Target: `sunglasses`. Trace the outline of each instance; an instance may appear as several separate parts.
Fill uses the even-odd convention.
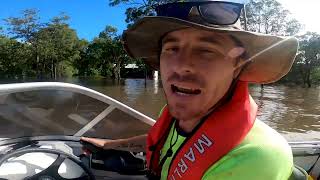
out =
[[[230,25],[235,24],[238,20],[240,16],[242,10],[244,6],[243,4],[234,3],[230,2],[212,1],[206,1],[204,2],[180,2],[163,4],[156,7],[157,16],[161,16],[172,17],[184,20],[189,20],[189,14],[191,10],[195,7],[198,11],[201,18],[205,21],[211,24],[216,25]]]

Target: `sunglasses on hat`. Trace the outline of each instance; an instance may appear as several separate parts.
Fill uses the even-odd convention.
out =
[[[231,25],[236,23],[240,17],[241,11],[245,5],[231,2],[213,1],[206,1],[204,2],[180,2],[163,4],[156,7],[157,16],[161,16],[172,17],[184,20],[189,20],[189,15],[193,7],[198,9],[199,14],[202,19],[210,24],[217,25]]]

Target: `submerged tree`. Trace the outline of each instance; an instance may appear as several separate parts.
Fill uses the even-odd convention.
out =
[[[101,76],[106,76],[113,77],[117,81],[119,81],[121,77],[120,73],[121,68],[123,68],[130,58],[126,54],[123,48],[120,37],[117,34],[117,29],[111,26],[106,26],[106,28],[101,32],[97,38],[95,38],[91,44],[89,44],[87,52],[87,58],[91,60],[95,63],[95,68],[99,69]]]
[[[5,20],[8,26],[7,30],[13,39],[14,39],[22,45],[29,48],[29,50],[24,52],[26,56],[24,60],[25,64],[25,70],[24,74],[28,76],[35,76],[39,78],[48,77],[55,78],[63,75],[69,71],[73,60],[79,57],[79,50],[77,49],[78,39],[76,32],[70,28],[67,22],[69,18],[67,15],[63,14],[55,17],[48,23],[40,23],[38,13],[38,11],[34,9],[28,9],[23,11],[21,17],[10,17]]]
[[[300,41],[300,49],[296,59],[296,65],[299,69],[303,82],[304,86],[311,87],[312,81],[312,72],[318,68],[319,68],[320,64],[320,35],[316,33],[312,32],[309,32],[299,37]]]
[[[284,8],[278,1],[274,0],[252,0],[246,5],[247,25],[248,31],[252,31],[266,34],[283,35],[294,35],[301,30],[302,26],[299,22],[290,16],[290,12]]]
[[[69,25],[65,22],[68,20],[68,16],[57,16],[52,19],[50,23],[48,23],[47,27],[41,29],[35,36],[36,41],[35,42],[37,50],[41,60],[40,64],[41,66],[41,73],[45,74],[49,70],[51,78],[55,79],[59,77],[63,76],[66,66],[70,66],[74,60],[80,58],[79,53],[78,44],[79,40],[77,35],[75,31],[69,27]]]
[[[29,57],[31,49],[30,46],[19,42],[13,39],[8,38],[3,36],[2,38],[0,35],[0,77],[9,79],[22,78],[26,73],[26,69],[28,69],[26,62],[30,57]]]
[[[40,19],[38,14],[38,10],[34,9],[27,9],[23,11],[22,10],[22,15],[19,17],[10,17],[4,20],[7,24],[7,30],[13,39],[15,39],[30,46],[31,50],[29,56],[30,58],[25,62],[27,63],[29,67],[26,73],[27,74],[29,75],[34,74],[39,75],[39,70],[38,72],[39,64],[39,58],[36,46],[34,42],[35,42],[35,37],[36,33],[40,30],[40,28],[44,25],[40,23]]]

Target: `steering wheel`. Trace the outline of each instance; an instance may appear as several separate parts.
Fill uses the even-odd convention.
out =
[[[72,155],[66,153],[58,150],[53,149],[35,148],[26,148],[28,149],[24,149],[16,150],[11,153],[9,153],[0,158],[0,166],[9,159],[11,158],[20,156],[24,154],[37,152],[44,153],[54,154],[58,155],[57,159],[47,168],[39,173],[36,174],[30,177],[26,177],[25,180],[58,180],[56,179],[63,180],[95,180],[95,177],[89,168],[85,166],[82,162]],[[58,170],[60,166],[64,161],[65,159],[69,159],[81,167],[87,175],[76,178],[70,179],[65,178],[59,175]]]

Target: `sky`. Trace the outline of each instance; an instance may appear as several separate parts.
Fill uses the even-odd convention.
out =
[[[110,0],[1,0],[0,13],[0,26],[5,26],[3,19],[10,17],[15,17],[20,16],[21,11],[28,8],[35,8],[39,10],[39,14],[42,22],[48,22],[53,17],[58,15],[62,12],[64,12],[71,17],[69,23],[71,27],[77,31],[79,37],[90,41],[102,31],[106,25],[112,25],[118,29],[118,34],[121,34],[126,27],[125,18],[125,12],[126,6],[109,7],[108,2]],[[306,0],[302,1],[294,0],[278,0],[285,8],[291,11],[292,15],[302,23],[305,24],[305,31],[314,31],[320,33],[320,24],[318,19],[319,15],[320,0]]]
[[[294,17],[301,23],[305,25],[305,27],[304,31],[311,31],[320,33],[320,23],[319,19],[320,15],[320,0],[302,0],[304,1],[296,0],[276,0],[278,1],[287,9],[291,12]]]
[[[120,35],[126,27],[125,18],[125,12],[126,8],[125,6],[115,7],[108,7],[109,0],[0,0],[0,26],[4,26],[5,22],[2,20],[9,17],[15,17],[20,16],[22,10],[29,8],[35,8],[39,10],[40,21],[44,22],[48,22],[51,18],[58,15],[62,12],[65,12],[70,18],[69,23],[71,27],[77,31],[79,37],[91,40],[99,34],[99,32],[103,31],[106,25],[111,25],[117,28]]]

